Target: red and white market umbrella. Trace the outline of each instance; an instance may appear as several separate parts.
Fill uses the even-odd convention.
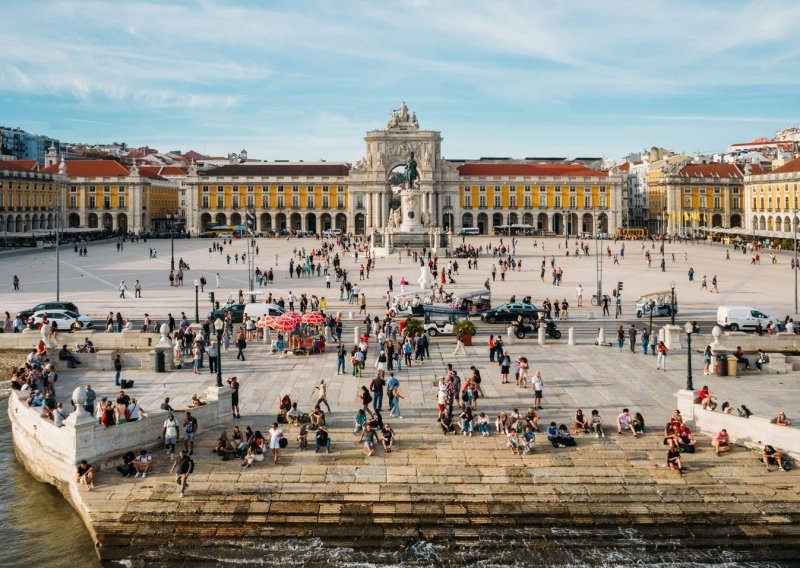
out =
[[[318,312],[310,312],[302,315],[301,321],[309,325],[313,326],[317,326],[323,324],[326,320],[325,316],[324,316]]]

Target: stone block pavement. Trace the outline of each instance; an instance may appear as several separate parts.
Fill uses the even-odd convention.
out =
[[[545,383],[542,423],[552,420],[570,425],[575,408],[599,409],[606,425],[607,438],[578,435],[578,448],[554,449],[543,441],[532,455],[512,455],[496,432],[489,437],[443,436],[435,421],[436,394],[432,379],[452,360],[463,375],[472,363],[482,370],[487,397],[478,404],[493,419],[499,411],[517,407],[524,412],[530,404],[531,391],[499,384],[499,367],[489,364],[484,346],[468,347],[466,356],[452,358],[453,340],[440,337],[431,343],[432,360],[397,373],[401,383],[403,420],[386,417],[396,430],[399,449],[368,458],[351,433],[358,388],[372,379],[335,374],[335,354],[301,357],[269,355],[264,347],[251,343],[244,364],[225,354],[222,375],[236,374],[241,382],[242,419],[230,422],[266,431],[274,418],[279,397],[287,392],[307,411],[316,399],[315,386],[321,376],[330,382],[332,454],[316,454],[297,450],[295,428],[283,427],[290,442],[277,467],[266,461],[243,471],[237,461],[221,462],[210,452],[219,431],[201,431],[194,456],[197,466],[185,498],[180,500],[162,449],[154,449],[155,475],[145,479],[120,479],[111,468],[99,473],[97,490],[81,494],[105,559],[123,554],[123,547],[150,549],[154,535],[162,545],[190,534],[203,537],[204,547],[222,543],[235,525],[241,538],[272,536],[375,536],[398,538],[419,534],[431,537],[466,538],[472,528],[490,525],[669,525],[692,526],[727,525],[746,535],[782,535],[800,520],[800,499],[796,471],[766,473],[753,452],[740,448],[723,457],[715,457],[706,438],[700,437],[698,453],[685,457],[688,470],[683,476],[665,467],[666,453],[659,433],[675,407],[674,393],[685,384],[684,351],[671,354],[667,372],[656,372],[654,357],[608,347],[552,345],[542,347],[526,341],[510,347],[512,355],[525,355],[531,363],[531,370],[542,369]],[[722,400],[746,404],[757,413],[770,416],[780,408],[796,408],[796,375],[751,375],[741,378],[707,378],[707,383]],[[166,393],[179,405],[214,379],[207,373],[196,380],[189,369],[160,376],[131,373],[144,408],[155,408]],[[641,439],[616,435],[615,417],[624,405],[643,413],[648,422],[648,433]],[[101,392],[112,379],[91,377]],[[703,383],[702,369],[697,368],[696,386]],[[366,369],[375,361],[373,349]]]

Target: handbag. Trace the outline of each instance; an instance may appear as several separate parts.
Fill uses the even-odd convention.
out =
[[[288,439],[284,437],[281,437],[279,440],[279,447],[282,448],[286,448],[288,445]]]

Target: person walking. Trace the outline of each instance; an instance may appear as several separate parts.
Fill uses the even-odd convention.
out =
[[[533,405],[535,409],[540,410],[542,409],[541,403],[543,394],[543,381],[540,370],[537,370],[534,375],[532,382],[532,387],[534,392]]]
[[[378,375],[370,382],[370,390],[372,394],[373,408],[374,412],[381,412],[382,410],[383,392],[384,394],[385,381],[382,376]]]
[[[460,330],[456,337],[456,345],[453,354],[453,356],[457,355],[460,348],[462,354],[466,355],[464,344],[464,331]]]
[[[602,315],[605,316],[610,316],[610,313],[608,308],[609,304],[609,300],[607,296],[603,296],[602,301]]]
[[[121,280],[119,286],[119,298],[124,299],[125,299],[125,293],[127,289],[127,287],[124,281],[125,280]]]
[[[135,298],[141,298],[141,285],[138,279],[135,282],[134,288],[135,292]]]
[[[218,271],[215,275],[216,283],[216,288],[218,289],[220,286],[220,280],[221,278],[219,273]]]
[[[631,353],[635,353],[635,347],[637,336],[637,330],[632,322],[628,331],[630,349]]]
[[[115,385],[120,387],[121,373],[123,364],[122,363],[121,356],[118,352],[114,358],[113,363],[115,371]]]
[[[246,360],[243,352],[247,345],[244,333],[243,331],[240,331],[237,337],[236,346],[238,350],[237,355],[237,360],[245,361]]]
[[[19,276],[15,274],[12,279],[12,284],[14,292],[15,291],[20,291],[20,281]]]
[[[618,346],[620,351],[623,349],[624,343],[625,334],[624,329],[622,325],[620,325],[616,331],[617,337]]]
[[[284,435],[282,430],[277,422],[274,422],[268,433],[268,442],[273,455],[273,464],[277,464],[279,461],[279,450],[281,447],[281,441]]]
[[[188,452],[189,455],[193,455],[194,439],[199,429],[199,425],[197,419],[192,416],[190,412],[186,412],[183,423],[184,435],[183,433],[184,445],[184,450]]]
[[[320,379],[319,383],[315,387],[319,392],[319,393],[316,405],[320,407],[323,403],[326,407],[329,413],[333,413],[327,399],[327,389],[328,385],[326,384],[324,379]]]
[[[239,385],[237,376],[230,376],[227,380],[231,394],[231,403],[232,413],[235,418],[240,418],[239,401]]]
[[[659,341],[657,347],[658,356],[657,357],[657,369],[661,370],[666,371],[666,361],[668,350],[666,346],[663,341]]]
[[[582,307],[583,293],[583,289],[581,284],[579,284],[576,291],[577,303],[577,307]]]
[[[714,292],[719,293],[717,276],[715,273],[712,278],[712,287],[710,291],[710,292]]]
[[[209,368],[211,374],[215,373],[217,368],[219,352],[219,346],[216,340],[212,340],[212,341],[207,350],[208,357],[209,361]]]
[[[346,373],[345,361],[347,354],[347,350],[342,343],[340,343],[337,350],[337,375]]]
[[[185,496],[185,492],[189,485],[187,481],[189,476],[194,470],[194,462],[185,450],[181,450],[178,457],[175,461],[170,469],[170,473],[176,472],[176,482],[179,487],[179,497],[182,498]]]

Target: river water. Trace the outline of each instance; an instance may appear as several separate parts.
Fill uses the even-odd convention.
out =
[[[512,529],[493,534],[490,528],[468,546],[455,546],[418,540],[401,547],[382,547],[376,541],[375,546],[354,548],[328,544],[318,539],[269,541],[253,546],[243,546],[233,542],[229,548],[209,550],[191,546],[162,552],[175,560],[165,563],[134,559],[108,565],[127,568],[194,567],[303,566],[317,568],[425,567],[470,566],[482,568],[521,566],[571,567],[576,566],[680,568],[701,567],[713,565],[731,567],[778,567],[800,566],[800,546],[770,550],[761,543],[749,544],[738,536],[708,548],[686,548],[677,530],[671,534],[643,533],[634,529],[534,528],[516,531]],[[92,542],[80,518],[57,490],[30,477],[15,457],[12,449],[6,397],[0,399],[0,506],[0,567],[99,568],[101,564],[96,556]]]

